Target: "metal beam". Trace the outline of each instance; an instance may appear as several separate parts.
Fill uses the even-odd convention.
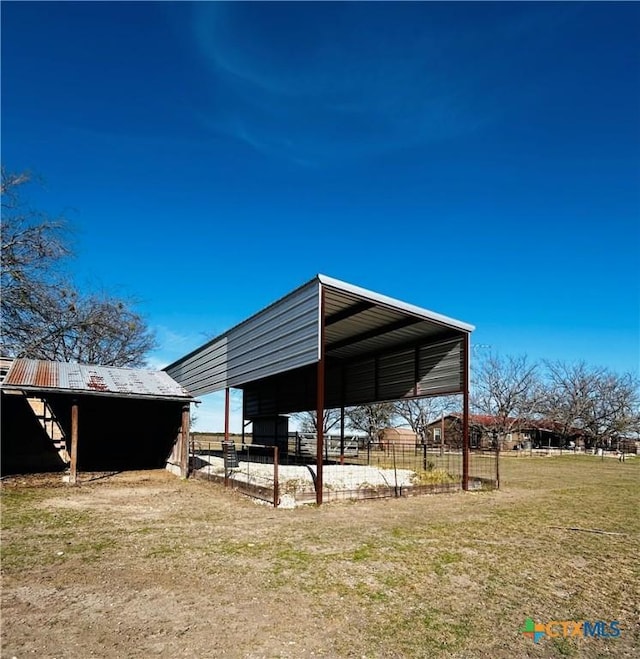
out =
[[[325,321],[325,327],[329,326],[375,307],[374,303],[365,301],[361,301],[343,309],[328,317]]]
[[[365,361],[377,355],[382,358],[395,354],[399,351],[407,351],[416,349],[433,347],[435,345],[457,339],[462,337],[462,333],[449,331],[429,336],[428,341],[424,338],[414,341],[408,342],[404,342],[400,345],[394,345],[384,349],[375,349],[366,351],[350,357],[339,357],[328,355],[327,357],[334,362],[338,362],[345,365],[348,365]]]
[[[406,317],[379,327],[368,330],[359,334],[336,341],[326,346],[327,352],[362,342],[366,340],[387,334],[424,321],[423,319],[412,317]]]

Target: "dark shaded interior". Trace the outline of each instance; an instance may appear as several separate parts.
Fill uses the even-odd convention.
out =
[[[89,395],[77,396],[41,392],[37,395],[47,401],[62,428],[66,439],[67,450],[71,452],[71,412],[73,400],[78,401],[78,471],[151,469],[164,467],[181,426],[183,402]],[[63,470],[65,466],[24,398],[18,395],[2,394],[2,474]]]
[[[25,397],[21,395],[7,394],[3,392],[1,398],[1,438],[0,445],[1,449],[0,468],[2,475],[21,473],[40,473],[62,471],[67,467],[58,454],[53,442],[47,435],[34,414]]]

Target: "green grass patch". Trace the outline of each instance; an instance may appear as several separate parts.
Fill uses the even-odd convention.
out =
[[[259,621],[274,637],[296,645],[258,647],[255,635],[234,633],[216,640],[218,653],[236,656],[293,656],[303,647],[309,656],[356,657],[490,657],[494,658],[634,656],[637,645],[637,557],[640,553],[640,459],[620,463],[591,456],[570,455],[559,457],[510,457],[501,461],[501,491],[458,493],[328,505],[278,512],[203,483],[170,481],[170,503],[161,514],[162,493],[154,492],[147,503],[154,506],[154,521],[126,517],[117,505],[93,510],[87,493],[101,489],[15,488],[2,494],[2,571],[12,589],[29,588],[38,582],[69,588],[66,561],[73,562],[74,575],[95,592],[117,590],[112,570],[121,570],[136,588],[166,589],[171,602],[179,595],[183,606],[192,606],[194,616],[216,615],[205,607],[234,606],[233,623],[239,629],[249,629]],[[553,620],[618,620],[623,631],[619,639],[547,638],[535,645],[519,631],[529,616],[541,623]],[[2,626],[20,639],[20,621],[34,614],[29,610],[17,614],[7,608]],[[70,616],[51,623],[64,638]],[[190,643],[196,643],[200,631],[196,625],[189,630]],[[211,642],[211,629],[203,624],[203,644]],[[310,612],[296,618],[284,612]]]
[[[372,557],[372,548],[368,544],[364,544],[354,550],[351,559],[353,562],[365,561]]]
[[[428,485],[443,484],[456,482],[460,479],[452,475],[444,468],[434,468],[423,471],[418,471],[412,479],[412,483],[417,486]]]

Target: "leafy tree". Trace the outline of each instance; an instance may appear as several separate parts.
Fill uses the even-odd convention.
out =
[[[130,301],[103,294],[81,293],[64,273],[64,261],[72,254],[68,242],[68,225],[63,217],[53,218],[28,206],[22,194],[24,185],[32,181],[29,173],[11,173],[2,167],[1,299],[2,329],[0,348],[4,356],[91,363],[104,365],[137,367],[145,364],[145,355],[155,346],[155,341],[141,316],[132,310]]]

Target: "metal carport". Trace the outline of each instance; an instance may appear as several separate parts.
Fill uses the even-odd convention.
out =
[[[463,488],[468,489],[469,442],[468,437],[470,337],[473,326],[437,313],[319,274],[308,282],[231,329],[166,367],[167,373],[195,396],[226,389],[225,434],[228,438],[229,388],[243,389],[243,419],[252,420],[315,409],[320,419],[325,409],[409,398],[455,394],[463,394]],[[317,446],[317,504],[322,502],[323,435],[319,427]]]

